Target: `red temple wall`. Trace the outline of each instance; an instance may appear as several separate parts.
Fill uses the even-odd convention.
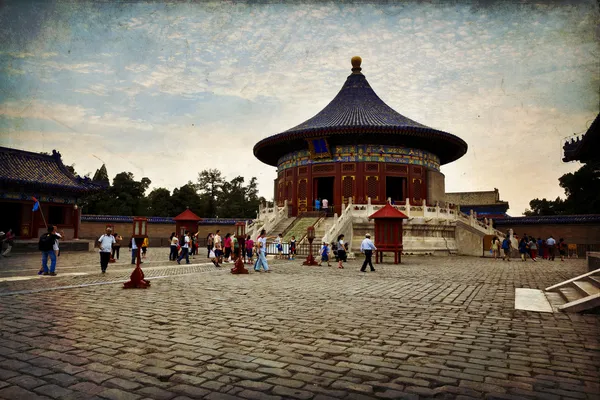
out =
[[[418,203],[428,198],[428,169],[423,166],[416,165],[369,162],[334,162],[292,167],[279,172],[277,181],[275,198],[281,207],[287,198],[289,204],[293,209],[293,215],[297,214],[297,208],[301,211],[308,211],[313,209],[315,196],[314,189],[314,179],[322,177],[334,177],[333,199],[329,199],[330,206],[334,206],[335,212],[341,213],[341,204],[347,204],[350,197],[355,204],[367,204],[367,198],[371,197],[372,204],[384,204],[386,200],[386,177],[397,177],[406,178],[404,191],[411,202]]]

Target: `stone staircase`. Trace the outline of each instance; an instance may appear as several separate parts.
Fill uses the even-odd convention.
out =
[[[594,310],[600,311],[600,270],[595,270],[558,284],[545,289],[545,293],[546,297],[554,309],[566,312],[578,312]]]
[[[316,239],[315,240],[321,241],[322,239],[330,229],[335,222],[335,219],[332,217],[326,217],[321,220],[321,221],[315,229],[315,235]]]
[[[306,235],[307,228],[313,225],[320,219],[315,217],[298,217],[285,233],[283,238],[283,242],[289,242],[292,236],[295,236],[297,243],[300,243],[301,239]]]
[[[288,217],[283,219],[275,226],[271,232],[267,232],[268,235],[273,235],[273,236],[277,235],[281,233],[282,234],[287,230],[289,229],[296,219],[295,217]]]

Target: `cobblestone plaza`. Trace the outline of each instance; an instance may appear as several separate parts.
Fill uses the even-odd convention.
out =
[[[359,273],[360,259],[347,263],[345,269],[300,266],[302,260],[270,261],[272,274],[231,275],[226,267],[219,270],[198,255],[189,266],[167,262],[167,250],[151,248],[143,268],[153,287],[146,290],[122,290],[122,285],[132,270],[126,251],[118,263],[110,265],[107,275],[100,274],[98,253],[64,253],[59,259],[56,277],[38,277],[39,255],[17,255],[0,261],[0,399],[197,399],[254,399],[485,398],[598,399],[600,395],[600,315],[521,312],[514,309],[514,288],[544,288],[586,272],[585,260],[508,263],[473,257],[404,257],[402,265],[376,265],[376,273]]]

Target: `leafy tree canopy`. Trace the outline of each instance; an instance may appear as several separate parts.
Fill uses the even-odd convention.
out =
[[[600,169],[599,165],[587,164],[581,167],[577,172],[565,174],[559,178],[559,184],[565,191],[566,199],[557,198],[556,200],[538,199],[538,198],[531,200],[529,204],[530,208],[523,213],[527,216],[558,215],[587,214],[593,214],[600,213]]]

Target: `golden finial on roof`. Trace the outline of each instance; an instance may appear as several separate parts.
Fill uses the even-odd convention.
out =
[[[357,56],[353,56],[351,60],[352,67],[352,72],[355,74],[359,74],[361,70],[361,64],[362,60],[361,57]]]

